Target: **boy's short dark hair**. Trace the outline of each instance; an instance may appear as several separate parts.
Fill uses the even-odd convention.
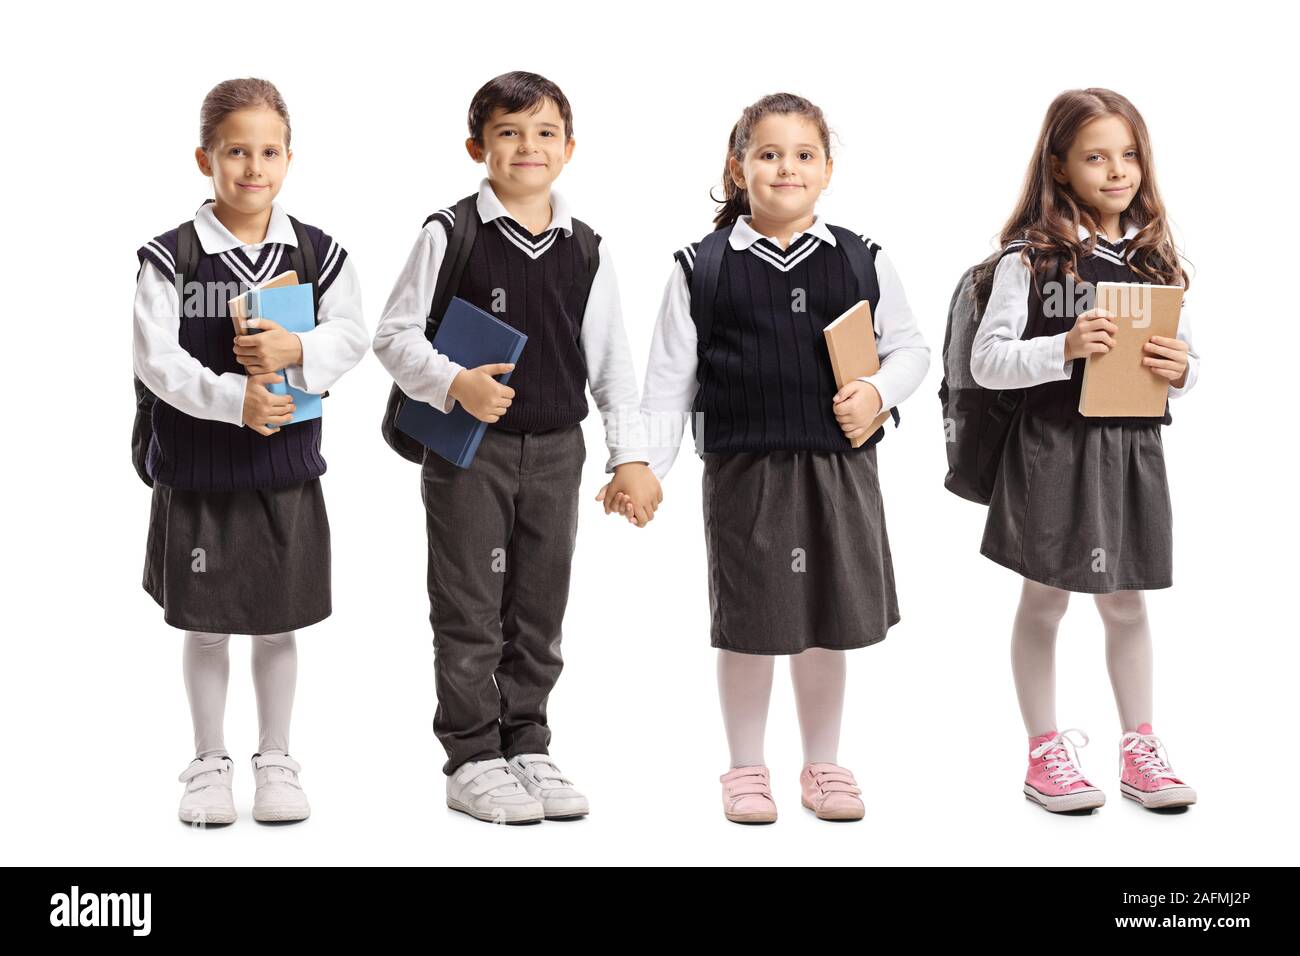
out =
[[[555,103],[564,121],[566,140],[573,136],[572,110],[566,96],[555,83],[538,74],[522,71],[513,71],[498,76],[487,82],[475,93],[468,111],[468,130],[475,143],[482,145],[484,125],[498,107],[508,113],[516,113],[538,109],[547,98]]]

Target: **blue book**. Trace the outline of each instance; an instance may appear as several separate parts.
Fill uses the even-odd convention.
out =
[[[468,369],[488,364],[517,362],[527,339],[526,335],[459,297],[453,297],[435,334],[432,344],[438,352]],[[458,402],[448,414],[426,403],[408,399],[402,405],[394,423],[401,431],[458,467],[467,468],[471,463],[488,424],[471,416]],[[495,379],[505,385],[510,376],[508,371]]]
[[[250,291],[248,307],[250,316],[271,319],[290,332],[303,333],[311,331],[315,326],[313,292],[311,284],[298,284]],[[287,381],[266,386],[272,393],[292,395],[295,403],[292,424],[322,417],[321,396],[301,391],[288,385],[286,370],[281,370],[280,374]]]

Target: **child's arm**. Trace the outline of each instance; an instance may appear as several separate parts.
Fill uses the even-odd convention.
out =
[[[373,348],[377,358],[408,397],[431,404],[445,412],[450,412],[456,401],[448,393],[453,381],[465,368],[435,350],[425,335],[426,322],[447,241],[446,233],[436,218],[422,230],[391,293],[373,340]]]
[[[696,378],[698,364],[696,327],[690,313],[690,289],[685,273],[678,261],[674,261],[669,279],[664,291],[648,360],[641,409],[647,427],[651,469],[660,480],[665,477],[676,459],[698,386]]]
[[[641,528],[651,520],[663,496],[658,481],[647,466],[649,456],[638,405],[638,392],[632,358],[622,317],[616,278],[607,240],[601,238],[598,248],[598,265],[589,294],[580,332],[580,342],[587,368],[589,386],[602,416],[609,455],[604,471],[615,476],[596,494],[607,514],[615,510]]]
[[[133,364],[136,375],[155,396],[183,413],[194,417],[242,426],[244,421],[245,392],[249,377],[236,372],[217,373],[203,365],[179,344],[179,297],[175,285],[164,276],[152,262],[145,262],[140,269],[134,303],[133,346]]]
[[[332,246],[320,278],[319,308],[316,328],[297,335],[301,343],[301,363],[285,367],[284,374],[289,385],[304,392],[320,394],[333,387],[340,377],[359,362],[369,346],[369,337],[364,322],[358,278],[352,262],[344,249]],[[261,338],[261,334],[252,336],[254,342]]]
[[[1021,388],[1070,378],[1071,368],[1065,356],[1066,333],[1021,340],[1028,318],[1028,299],[1032,273],[1018,252],[1003,256],[996,266],[991,294],[972,345],[971,374],[980,387],[992,389]]]
[[[882,367],[875,373],[859,380],[872,384],[880,398],[880,406],[872,417],[901,404],[920,386],[929,368],[930,353],[906,297],[901,281],[890,260],[883,250],[878,250],[875,261],[880,292],[873,324],[878,337],[877,348]]]

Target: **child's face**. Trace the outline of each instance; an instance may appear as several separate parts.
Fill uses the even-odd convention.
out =
[[[268,209],[280,190],[293,155],[285,144],[285,125],[278,113],[270,108],[255,108],[233,112],[218,126],[215,144],[210,151],[196,150],[196,159],[201,170],[213,179],[214,189],[218,202],[243,214],[253,215]]]
[[[756,123],[742,164],[733,157],[729,164],[734,183],[747,191],[752,212],[764,218],[786,221],[805,217],[811,214],[821,193],[830,183],[833,163],[822,144],[821,135],[816,124],[799,114],[769,114]]]
[[[507,196],[534,194],[549,188],[570,158],[575,145],[573,137],[566,140],[564,120],[557,105],[546,98],[535,112],[508,113],[498,107],[484,125],[482,146],[471,139],[467,140],[467,149],[474,160],[485,164],[488,178],[498,193]]]
[[[1135,137],[1127,122],[1117,115],[1096,118],[1081,128],[1063,163],[1053,156],[1053,175],[1057,183],[1068,186],[1078,201],[1104,215],[1118,215],[1128,208],[1142,182],[1142,170]]]

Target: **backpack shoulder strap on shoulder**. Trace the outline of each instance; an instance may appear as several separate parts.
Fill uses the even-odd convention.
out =
[[[426,337],[432,340],[438,325],[457,289],[476,237],[479,223],[477,211],[477,195],[470,195],[458,201],[453,210],[454,222],[448,236],[448,242],[438,274],[426,326]]]
[[[866,240],[844,227],[829,225],[830,230],[849,261],[857,282],[859,300],[867,300],[876,303],[879,299],[879,285],[875,265],[875,256],[879,246]]]
[[[314,312],[319,313],[319,291],[318,287],[319,271],[315,247],[304,226],[294,216],[289,218],[295,233],[297,244],[290,252],[290,260],[300,280],[311,284],[313,292]]]
[[[727,226],[711,233],[700,242],[691,270],[691,315],[696,327],[698,347],[702,349],[709,346],[714,308],[723,257],[733,226]]]
[[[201,247],[193,220],[189,220],[178,227],[177,234],[177,254],[176,258],[177,274],[181,282],[188,282],[193,278],[196,272],[201,254]]]

